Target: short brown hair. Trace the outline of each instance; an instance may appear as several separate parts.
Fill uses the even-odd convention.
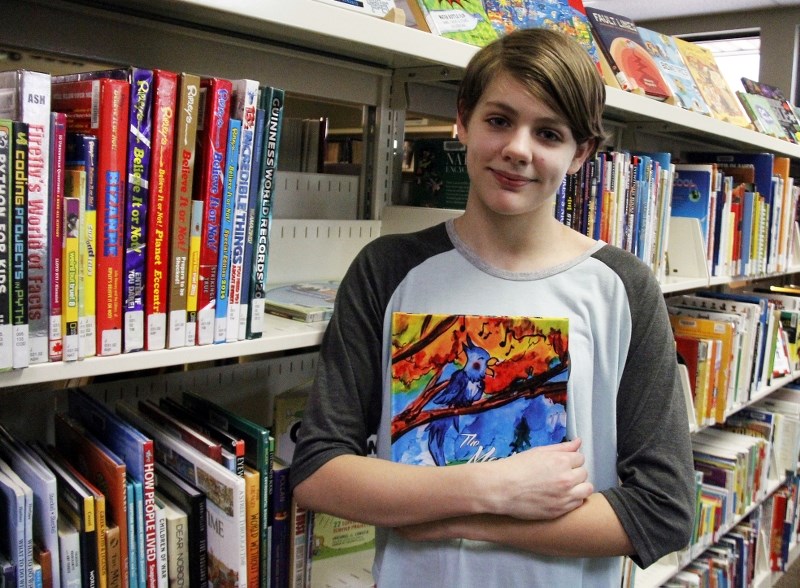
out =
[[[500,73],[507,73],[529,90],[532,96],[542,101],[550,108],[564,116],[578,144],[594,139],[596,150],[606,138],[602,123],[602,115],[605,102],[605,87],[597,67],[584,49],[576,42],[562,33],[546,29],[521,29],[513,32],[482,48],[469,62],[458,92],[457,109],[463,125],[468,126],[470,117],[490,82]]]

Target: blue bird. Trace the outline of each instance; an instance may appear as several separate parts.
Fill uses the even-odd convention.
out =
[[[459,408],[470,406],[481,398],[485,389],[485,379],[487,371],[491,372],[490,364],[491,356],[485,349],[474,345],[468,336],[467,341],[463,345],[463,349],[466,355],[466,361],[463,368],[459,369],[452,373],[446,387],[432,398],[432,402],[438,405]],[[437,466],[446,465],[446,459],[444,453],[445,436],[451,427],[459,432],[459,416],[455,416],[442,418],[432,422],[427,426],[429,450]]]

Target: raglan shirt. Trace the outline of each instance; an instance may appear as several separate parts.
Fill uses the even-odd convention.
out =
[[[334,313],[323,338],[315,383],[303,420],[291,468],[293,488],[329,460],[343,454],[366,455],[368,436],[377,434],[377,458],[390,459],[390,325],[393,312],[522,316],[561,316],[569,318],[569,348],[571,367],[567,392],[567,437],[580,437],[591,483],[607,498],[636,550],[634,561],[642,567],[687,544],[694,515],[694,479],[687,411],[678,375],[674,341],[662,293],[651,270],[631,254],[601,242],[576,259],[543,271],[515,274],[483,263],[457,236],[452,220],[417,233],[383,236],[368,244],[357,256],[340,285]],[[464,587],[555,586],[614,586],[620,583],[620,558],[561,558],[541,556],[491,543],[463,540],[418,543],[407,541],[389,529],[377,529],[374,574],[379,587],[445,585]]]

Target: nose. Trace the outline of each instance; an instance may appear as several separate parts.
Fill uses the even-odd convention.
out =
[[[526,129],[518,128],[508,135],[508,140],[503,148],[502,154],[505,159],[515,164],[525,164],[531,161],[533,154],[533,141],[530,134]]]

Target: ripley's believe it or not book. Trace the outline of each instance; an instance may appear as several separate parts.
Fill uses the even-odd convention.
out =
[[[449,465],[498,459],[535,447],[562,442],[566,437],[566,410],[569,367],[567,318],[520,317],[395,313],[392,319],[391,412],[392,461],[422,465]]]

